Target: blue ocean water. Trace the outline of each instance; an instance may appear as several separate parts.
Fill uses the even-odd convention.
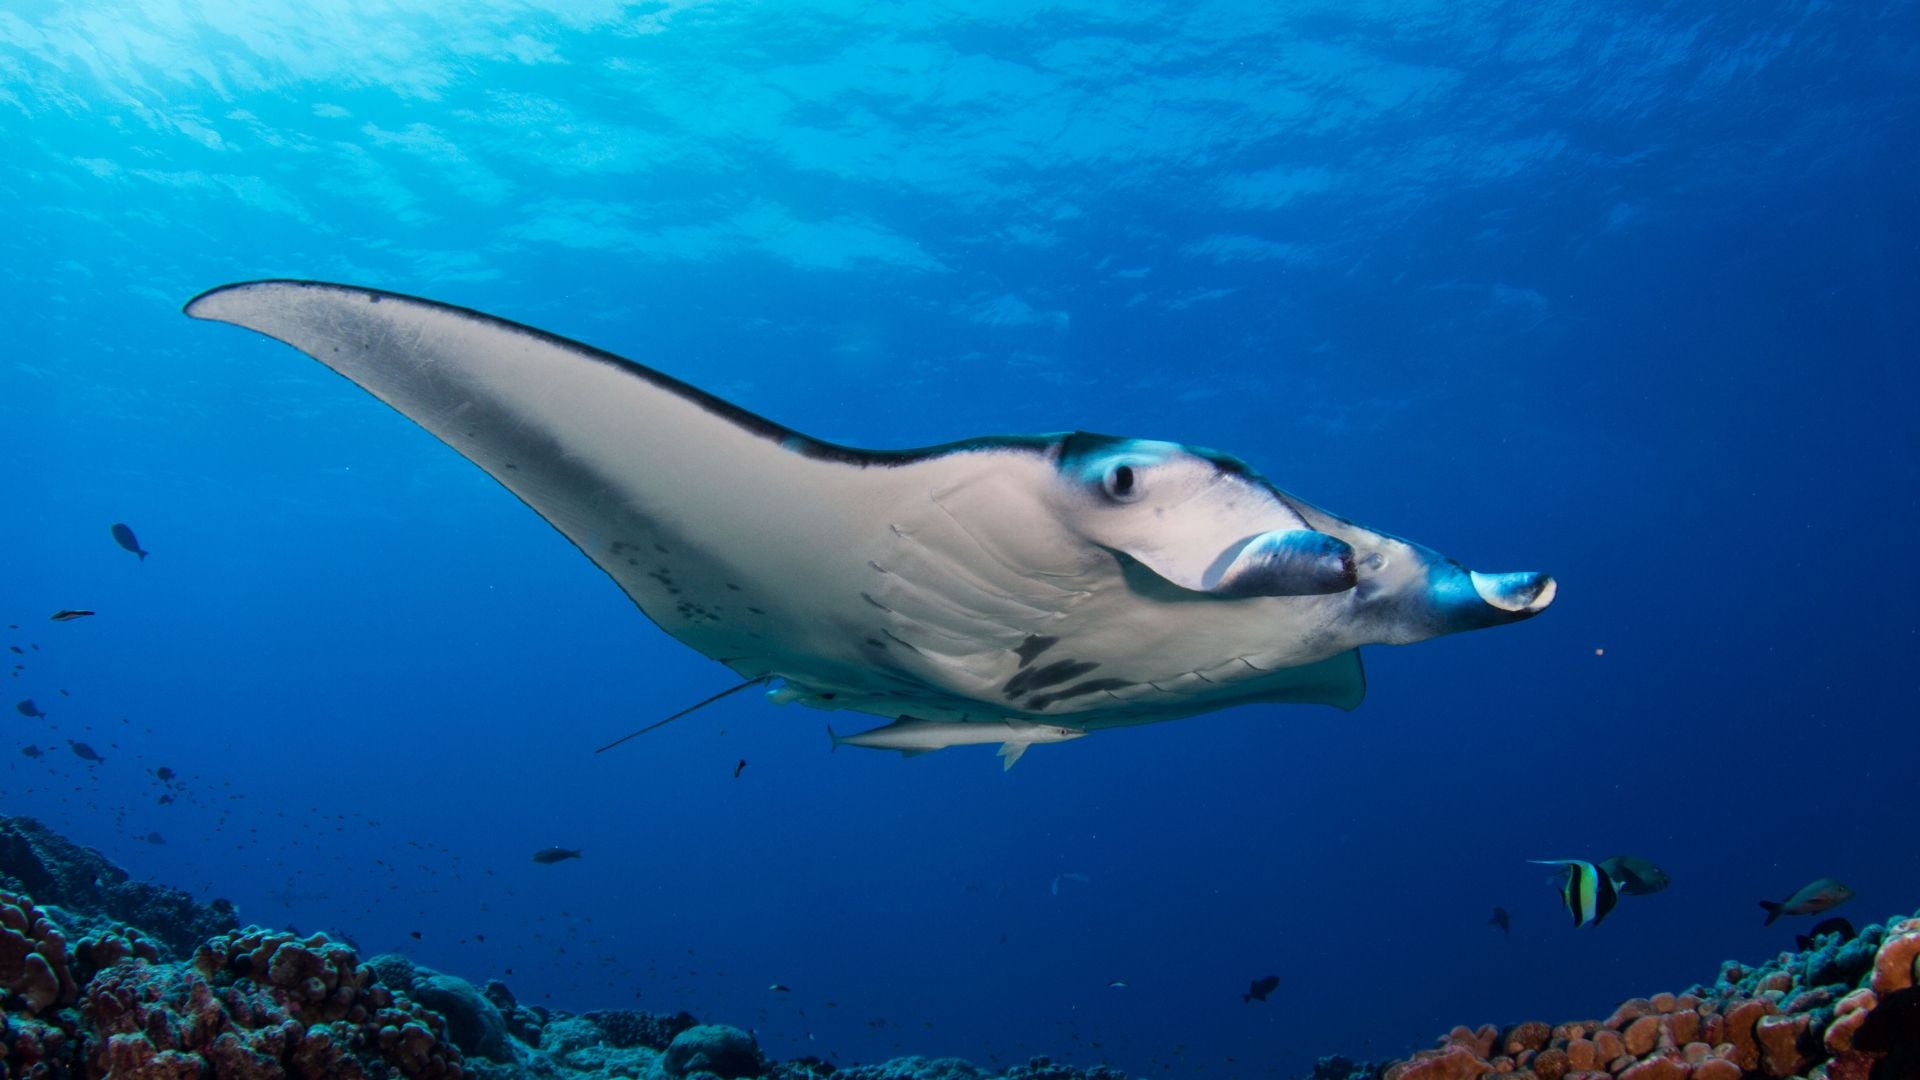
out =
[[[1138,1075],[1297,1075],[1322,1054],[1401,1056],[1456,1023],[1602,1015],[1619,999],[1710,978],[1722,958],[1770,956],[1804,925],[1763,927],[1756,903],[1828,874],[1851,884],[1856,922],[1920,903],[1913,772],[1920,305],[1920,15],[1912,3],[1306,4],[518,3],[28,3],[0,12],[0,276],[0,620],[10,624],[0,812],[34,814],[146,877],[233,900],[247,920],[328,929],[560,1008],[642,1007],[751,1026],[770,1053],[870,1061],[901,1053],[1112,1063]],[[482,472],[348,383],[281,345],[180,316],[181,303],[214,284],[277,276],[346,281],[463,304],[613,350],[819,438],[896,449],[985,434],[1087,429],[1227,449],[1305,499],[1491,570],[1546,569],[1561,583],[1554,609],[1523,625],[1367,652],[1371,693],[1361,708],[1250,706],[1036,748],[1009,773],[982,747],[906,759],[827,743],[863,721],[738,695],[601,757],[592,748],[735,681],[652,626],[598,570]],[[1576,932],[1534,857],[1646,856],[1675,882]],[[109,525],[126,521],[152,553],[143,563],[113,544]],[[528,859],[549,844],[586,853],[554,867]],[[1239,994],[1269,972],[1282,982],[1264,1005]]]

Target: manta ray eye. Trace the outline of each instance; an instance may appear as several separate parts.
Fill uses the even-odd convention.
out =
[[[1119,464],[1108,469],[1102,480],[1103,489],[1108,496],[1117,501],[1126,502],[1136,500],[1141,492],[1135,469],[1128,464]]]

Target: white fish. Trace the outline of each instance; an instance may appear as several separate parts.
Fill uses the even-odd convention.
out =
[[[849,736],[839,736],[829,724],[828,731],[834,748],[844,745],[896,750],[909,757],[953,746],[1001,743],[999,755],[1003,760],[1003,771],[1012,767],[1031,744],[1064,742],[1087,735],[1086,730],[1017,720],[954,723],[920,720],[910,718]]]

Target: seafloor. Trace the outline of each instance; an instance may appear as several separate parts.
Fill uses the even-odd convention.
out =
[[[1118,1080],[1125,1074],[1104,1065],[1080,1069],[1038,1058],[999,1074],[958,1059],[899,1058],[876,1064],[837,1067],[811,1058],[770,1062],[745,1030],[692,1017],[619,1010],[575,1014],[520,1005],[500,981],[481,987],[390,954],[361,959],[349,944],[328,937],[239,926],[230,907],[200,905],[180,891],[134,881],[95,851],[71,843],[30,818],[0,818],[0,1077],[250,1080],[254,1078],[550,1078],[568,1080],[837,1077],[841,1080]],[[1867,927],[1850,941],[1830,934],[1806,952],[1784,953],[1756,965],[1727,962],[1712,985],[1626,1001],[1604,1019],[1455,1028],[1433,1048],[1396,1061],[1368,1065],[1330,1057],[1313,1070],[1313,1080],[1466,1080],[1496,1074],[1519,1080],[1778,1080],[1920,1080],[1920,917]]]

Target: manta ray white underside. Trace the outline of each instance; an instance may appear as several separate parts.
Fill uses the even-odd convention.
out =
[[[187,315],[251,328],[316,358],[454,447],[535,510],[613,578],[661,629],[746,678],[780,679],[779,697],[891,718],[946,722],[1040,722],[1086,730],[1171,719],[1247,702],[1322,703],[1353,709],[1365,693],[1357,646],[1402,642],[1528,618],[1551,603],[1555,583],[1543,574],[1477,574],[1412,543],[1363,528],[1279,491],[1234,457],[1178,444],[1080,433],[984,438],[908,451],[866,451],[813,440],[630,360],[476,311],[365,288],[302,281],[262,281],[215,288],[187,304]]]

